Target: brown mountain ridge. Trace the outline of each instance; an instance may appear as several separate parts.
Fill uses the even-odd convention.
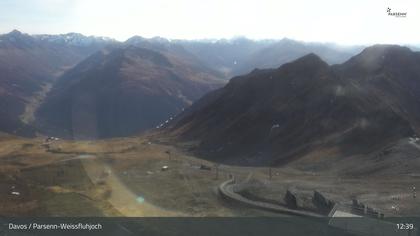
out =
[[[196,150],[199,155],[207,158],[218,159],[223,162],[245,165],[272,165],[285,163],[321,149],[338,149],[339,154],[345,156],[372,152],[392,142],[414,135],[419,132],[420,104],[420,53],[414,52],[407,48],[393,45],[376,45],[366,49],[343,64],[330,66],[314,54],[309,54],[290,63],[285,64],[277,69],[255,70],[249,74],[233,78],[226,86],[205,96],[183,113],[167,127],[165,134],[174,136],[183,141],[196,140],[200,143]]]
[[[207,92],[223,85],[223,81],[210,73],[206,73],[201,70],[195,70],[193,66],[187,65],[188,61],[171,53],[165,54],[144,48],[133,46],[126,46],[106,49],[99,51],[60,77],[44,103],[37,112],[38,127],[48,133],[70,138],[106,138],[111,137],[133,135],[154,127],[179,112]]]

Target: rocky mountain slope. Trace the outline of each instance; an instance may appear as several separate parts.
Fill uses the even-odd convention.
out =
[[[76,44],[58,40],[66,38],[71,39],[70,35],[54,36],[56,40],[46,40],[53,36],[31,36],[15,30],[7,34],[0,35],[0,131],[24,135],[34,135],[34,130],[19,117],[25,112],[26,107],[37,93],[53,82],[56,77],[65,70],[79,62],[95,51],[110,43],[106,40],[93,40],[88,44]],[[88,38],[78,34],[78,40],[81,41]]]
[[[212,74],[193,66],[179,54],[175,54],[170,51],[162,53],[141,47],[129,45],[125,46],[101,50],[85,60],[59,78],[44,103],[37,112],[38,123],[42,130],[48,133],[71,138],[105,138],[119,136],[133,135],[154,127],[179,112],[207,92],[223,85],[223,81]]]
[[[334,155],[345,156],[369,153],[390,143],[405,137],[412,136],[419,131],[420,83],[420,54],[404,47],[389,45],[376,45],[366,49],[343,64],[330,66],[315,54],[310,54],[284,65],[277,69],[256,70],[246,75],[233,78],[225,87],[208,94],[179,116],[166,130],[170,134],[182,140],[190,140],[201,141],[196,152],[205,157],[220,159],[221,161],[247,165],[273,165],[286,163],[306,155],[317,152],[321,156],[334,149]]]

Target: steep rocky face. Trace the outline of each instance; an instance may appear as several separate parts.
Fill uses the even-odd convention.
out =
[[[192,68],[178,57],[171,55],[167,56],[161,53],[144,48],[129,46],[100,51],[65,73],[58,81],[37,114],[39,125],[47,132],[63,136],[75,138],[102,138],[133,135],[156,126],[189,105],[205,93],[222,85],[222,81],[214,76]]]
[[[167,129],[171,134],[185,140],[200,140],[199,153],[210,158],[218,158],[222,161],[238,164],[261,165],[286,163],[307,153],[326,147],[334,147],[344,155],[348,155],[369,152],[392,141],[412,135],[419,126],[416,122],[417,116],[414,109],[420,105],[417,99],[419,77],[417,76],[419,65],[418,54],[405,48],[394,46],[375,46],[366,50],[342,65],[330,66],[313,53],[275,69],[256,70],[247,75],[234,78],[223,88],[213,92],[204,97],[182,114]]]

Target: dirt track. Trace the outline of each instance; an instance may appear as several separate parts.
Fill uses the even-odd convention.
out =
[[[109,203],[124,216],[131,217],[142,217],[177,216],[181,215],[179,213],[167,211],[153,205],[145,201],[138,201],[139,197],[124,185],[108,166],[96,159],[92,158],[91,159],[81,158],[83,166],[85,170],[91,181],[95,183],[99,181],[104,181],[105,185],[110,189],[110,196],[108,199]]]

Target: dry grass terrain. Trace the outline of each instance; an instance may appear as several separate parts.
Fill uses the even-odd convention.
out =
[[[246,180],[252,172],[252,178],[260,183],[260,188],[251,190],[255,194],[266,199],[282,201],[287,188],[296,191],[303,203],[310,201],[309,197],[314,190],[318,190],[333,200],[345,204],[355,198],[382,212],[387,216],[400,215],[420,215],[419,199],[412,197],[412,186],[420,186],[420,175],[416,174],[419,151],[413,145],[402,143],[394,144],[392,152],[385,155],[380,159],[369,156],[358,157],[345,161],[333,156],[335,150],[325,150],[302,158],[286,167],[272,168],[272,179],[268,175],[268,168],[262,166],[258,168],[220,165],[216,171],[215,163],[197,158],[185,150],[195,144],[185,143],[174,145],[163,144],[165,140],[149,136],[90,141],[69,141],[63,140],[53,141],[46,145],[43,138],[27,139],[6,135],[0,135],[0,215],[11,216],[196,216],[267,216],[275,214],[246,208],[237,204],[226,202],[217,195],[216,187],[232,174],[240,180]],[[327,161],[336,163],[334,171],[326,165]],[[360,158],[364,158],[364,166],[356,166],[361,163]],[[212,169],[208,170],[200,168],[201,164]],[[168,170],[162,170],[162,166],[168,166]]]

